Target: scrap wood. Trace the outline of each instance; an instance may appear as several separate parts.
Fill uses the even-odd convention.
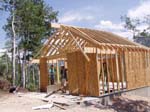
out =
[[[54,94],[54,93],[58,93],[57,92],[62,90],[60,87],[58,90],[52,91],[52,92],[47,94],[45,97],[46,98]]]
[[[66,110],[66,108],[62,106],[70,106],[67,104],[55,102],[53,102],[53,105],[60,108],[61,109]],[[42,101],[46,102],[50,102],[50,101],[46,99],[42,99]]]
[[[58,104],[64,106],[68,106],[70,105],[66,103],[56,102],[56,101],[52,103]]]
[[[49,102],[50,100],[43,98],[45,99],[42,98],[41,100],[45,102]]]
[[[54,106],[59,107],[61,109],[66,110],[66,108],[58,104],[54,104]]]
[[[69,104],[65,103],[57,102],[55,101],[52,103],[57,104],[63,106],[69,106]],[[45,102],[50,102],[50,100],[46,99],[40,99]]]
[[[52,101],[50,104],[43,105],[35,107],[32,107],[33,111],[34,110],[47,109],[50,109],[53,105]]]

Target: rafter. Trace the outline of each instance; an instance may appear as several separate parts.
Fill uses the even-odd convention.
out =
[[[78,46],[82,53],[85,57],[87,60],[88,61],[90,61],[89,57],[87,55],[79,44],[77,40],[75,38],[70,31],[68,31],[71,36]]]

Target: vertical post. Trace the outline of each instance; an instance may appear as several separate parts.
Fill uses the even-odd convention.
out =
[[[123,51],[121,49],[119,57],[120,61],[119,65],[120,63],[120,80],[121,86],[120,84],[122,91],[124,88],[124,68],[123,64],[124,66],[123,61]]]
[[[110,93],[110,87],[109,89],[110,85],[110,76],[108,64],[110,63],[108,63],[109,55],[108,50],[110,49],[105,49],[105,54],[106,68],[106,75],[105,73],[106,77],[106,82],[107,88],[107,92]]]
[[[114,80],[115,75],[114,77],[114,72],[113,59],[113,53],[111,53],[110,56],[110,63],[111,69],[112,81],[111,79],[112,83],[112,92],[115,91]]]
[[[60,74],[59,65],[59,61],[58,60],[56,61],[57,67],[57,83],[60,83]]]
[[[116,69],[117,73],[117,88],[119,92],[120,88],[120,84],[119,71],[118,58],[118,52],[116,52],[116,57],[115,55],[116,61],[116,67],[117,71]]]
[[[45,57],[41,58],[40,59],[40,91],[42,92],[46,92],[47,91],[48,81],[48,77],[49,79],[48,74],[47,62],[47,58],[43,58]]]
[[[105,93],[105,89],[104,78],[104,72],[103,63],[103,59],[102,48],[100,51],[100,58],[101,66],[101,70],[102,82],[102,87],[103,95]]]

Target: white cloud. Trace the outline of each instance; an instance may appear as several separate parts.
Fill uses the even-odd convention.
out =
[[[148,25],[144,24],[140,24],[142,25],[137,26],[137,30],[142,31],[143,31],[143,30],[148,28]]]
[[[132,32],[124,28],[124,27],[123,23],[117,23],[117,24],[112,22],[108,20],[101,20],[96,26],[95,24],[95,28],[96,28],[100,30],[102,30],[109,31],[121,36],[126,37],[131,40],[132,40],[133,34]],[[150,15],[150,0],[145,0],[141,2],[138,6],[134,7],[133,8],[128,10],[127,15],[128,16],[133,19],[140,18],[138,19],[143,20],[146,15]],[[148,26],[145,24],[141,24],[137,26],[137,28],[139,31],[143,31],[142,30],[147,28]]]
[[[79,22],[86,21],[90,22],[91,21],[95,21],[95,20],[99,15],[99,10],[98,12],[99,9],[97,7],[87,6],[85,7],[84,7],[72,10],[69,11],[64,13],[64,14],[59,17],[59,22],[62,23],[68,23]]]
[[[95,28],[99,30],[103,30],[112,32],[113,33],[121,36],[129,39],[132,40],[133,34],[133,33],[128,31],[123,27],[123,23],[117,23],[119,24],[114,23],[109,20],[101,20],[96,26],[95,24]]]
[[[6,49],[0,49],[0,53],[5,52],[6,52]]]
[[[139,18],[143,19],[145,15],[150,15],[150,0],[146,0],[146,1],[141,2],[139,6],[138,4],[138,6],[134,8],[129,10],[127,15],[132,18]]]
[[[95,18],[91,15],[83,14],[79,12],[74,11],[70,11],[66,13],[61,17],[60,16],[59,22],[62,23],[68,23],[76,21],[78,22],[83,21],[89,21],[94,19]]]
[[[100,29],[107,30],[123,30],[124,28],[122,23],[116,24],[115,24],[108,20],[104,21],[106,20],[102,20],[98,23],[100,24],[95,25],[95,27]]]
[[[128,31],[123,32],[121,31],[113,31],[113,33],[123,37],[129,39],[129,40],[133,40],[133,39],[132,36],[133,38],[133,33]]]

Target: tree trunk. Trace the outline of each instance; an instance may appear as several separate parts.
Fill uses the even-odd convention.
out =
[[[23,88],[27,87],[26,86],[26,50],[24,50],[23,58],[22,67],[22,78]]]
[[[18,59],[19,67],[20,79],[19,78],[20,82],[20,86],[23,87],[23,82],[22,79],[23,79],[22,75],[23,77],[22,72],[22,67],[21,60],[20,51],[18,49]]]
[[[35,65],[31,65],[33,66],[32,70],[33,74],[33,83],[35,87],[35,68],[34,70]]]
[[[16,56],[15,57],[16,53],[15,55],[16,51],[16,47],[15,49],[16,45],[16,36],[14,23],[15,21],[15,15],[13,11],[12,27],[13,35],[12,41],[13,39],[13,49],[12,58],[13,59],[12,62],[13,67],[12,65],[13,69],[12,71],[13,75],[12,78],[13,76],[13,86],[15,86],[16,76],[15,72],[16,72],[15,64]]]
[[[6,51],[6,71],[8,76],[9,70],[9,66],[8,57],[8,53],[7,52],[9,51]]]

